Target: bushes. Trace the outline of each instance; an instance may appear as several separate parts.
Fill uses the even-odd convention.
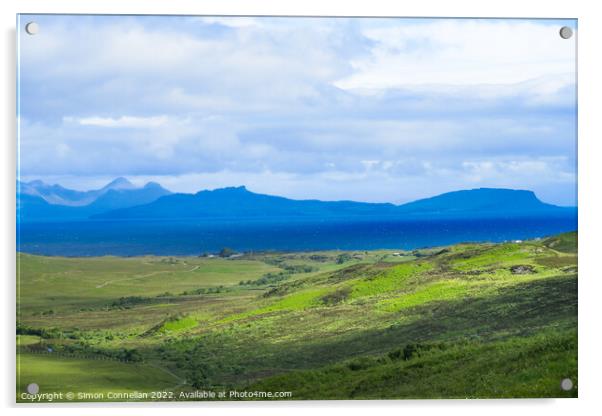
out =
[[[254,280],[239,281],[239,286],[260,286],[274,284],[286,280],[290,278],[292,274],[305,273],[309,273],[320,270],[318,268],[310,265],[287,265],[281,263],[277,265],[285,270],[277,273],[272,273],[272,272],[264,274],[261,278]]]
[[[16,334],[19,335],[33,335],[42,336],[42,334],[44,330],[35,328],[20,324],[17,324],[16,329]]]
[[[311,261],[320,262],[325,262],[329,261],[330,258],[328,256],[324,255],[317,254],[313,254],[309,256],[309,258]]]
[[[126,297],[122,297],[112,302],[109,306],[110,309],[129,309],[134,306],[142,304],[147,304],[155,302],[156,300],[148,297],[134,296],[128,296]]]
[[[336,263],[338,264],[342,264],[351,260],[352,260],[352,256],[351,255],[347,253],[344,253],[337,256]]]
[[[193,295],[210,294],[215,294],[229,291],[230,289],[222,285],[219,286],[206,288],[202,288],[181,292],[181,296]]]
[[[303,273],[309,273],[320,270],[317,267],[309,265],[284,265],[280,267],[282,267],[288,272],[292,274]]]
[[[237,253],[232,249],[228,247],[225,247],[221,249],[218,254],[219,257],[226,258],[227,258]]]
[[[410,360],[415,357],[420,357],[423,353],[431,350],[434,348],[445,349],[444,344],[430,344],[410,343],[401,348],[392,351],[387,354],[388,358],[392,361],[402,360],[406,361]]]
[[[112,349],[102,349],[90,345],[85,341],[81,340],[77,342],[67,344],[60,342],[40,343],[43,349],[59,355],[63,354],[68,355],[80,355],[87,356],[98,359],[102,357],[114,360],[133,362],[143,362],[143,357],[137,348],[123,348],[114,350]],[[42,337],[49,339],[49,334],[42,330],[43,334]],[[58,339],[59,337],[53,335],[52,339]]]
[[[321,299],[323,303],[330,306],[335,305],[343,301],[348,298],[351,292],[351,287],[343,287],[322,297]]]
[[[84,353],[93,352],[94,354],[103,356],[112,359],[123,361],[138,362],[142,362],[143,358],[140,352],[135,348],[130,349],[124,348],[116,350],[103,350],[99,349],[83,348],[82,352]]]
[[[136,349],[123,349],[121,353],[125,361],[129,361],[138,362],[143,361],[142,356],[138,350]]]
[[[347,364],[347,367],[352,371],[357,371],[366,369],[375,365],[376,364],[375,360],[368,357],[360,357],[353,360]]]
[[[61,331],[59,329],[53,328],[48,329],[42,328],[39,329],[20,324],[17,324],[16,331],[16,335],[35,335],[47,339],[57,339],[66,338],[65,334]]]
[[[259,286],[277,283],[281,281],[285,280],[291,277],[291,273],[282,272],[277,273],[269,273],[265,274],[260,278],[256,280],[251,280],[243,281],[239,282],[239,285],[255,286]]]

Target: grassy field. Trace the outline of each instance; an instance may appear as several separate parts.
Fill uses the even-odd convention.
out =
[[[177,388],[182,381],[180,378],[152,365],[86,358],[57,356],[50,354],[41,354],[23,353],[18,355],[17,368],[18,374],[17,387],[19,392],[26,392],[27,385],[33,380],[42,387],[45,392],[61,392],[65,394],[69,392],[84,392],[93,394],[100,392],[129,393],[144,391],[155,392]]]
[[[232,259],[184,257],[78,258],[46,257],[18,254],[18,370],[17,401],[29,382],[39,384],[40,392],[67,391],[99,392],[170,391],[176,396],[156,399],[188,399],[185,394],[199,390],[224,391],[290,391],[293,399],[368,399],[496,397],[577,397],[577,252],[575,232],[546,239],[498,244],[465,244],[407,252],[390,250],[345,252],[255,253]],[[575,387],[568,391],[559,388],[563,378],[571,378]]]

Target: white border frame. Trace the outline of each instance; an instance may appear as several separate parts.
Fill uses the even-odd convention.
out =
[[[3,134],[0,163],[2,179],[0,211],[3,231],[0,246],[3,286],[1,308],[3,316],[1,354],[3,363],[2,390],[2,407],[9,409],[7,414],[31,414],[36,410],[47,415],[95,415],[124,410],[129,414],[159,415],[171,407],[180,414],[243,413],[247,415],[323,413],[337,411],[360,415],[374,407],[380,413],[400,414],[407,413],[458,415],[484,414],[506,416],[509,412],[528,413],[545,413],[549,415],[592,414],[601,407],[597,388],[601,372],[599,348],[602,340],[598,320],[601,315],[602,276],[597,273],[600,266],[596,261],[602,235],[600,215],[602,195],[597,180],[602,179],[601,164],[596,157],[601,154],[602,140],[600,108],[602,60],[598,45],[602,37],[601,13],[596,10],[594,1],[510,0],[492,2],[472,0],[425,0],[407,3],[378,0],[363,1],[349,0],[279,0],[228,0],[122,0],[115,2],[92,0],[77,2],[66,0],[3,0],[0,4],[2,33],[1,78],[3,95],[0,106]],[[115,404],[96,405],[90,404],[14,405],[15,377],[15,238],[16,115],[15,102],[16,90],[15,59],[16,44],[15,25],[17,13],[156,14],[205,15],[281,15],[446,17],[510,17],[577,18],[579,31],[579,118],[579,173],[579,262],[580,268],[579,315],[579,399],[529,400],[503,400],[375,401],[331,401],[234,403],[230,402]]]

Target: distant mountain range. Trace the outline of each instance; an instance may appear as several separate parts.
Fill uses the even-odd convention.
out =
[[[124,178],[118,178],[98,190],[80,191],[73,190],[57,185],[49,185],[41,181],[17,182],[17,210],[19,218],[23,221],[64,220],[76,220],[86,219],[93,215],[108,211],[150,203],[163,196],[169,195],[172,193],[155,182],[150,182],[142,187],[137,187]]]
[[[84,206],[93,202],[105,194],[111,191],[119,192],[137,189],[133,184],[123,177],[120,177],[115,179],[102,188],[96,190],[80,191],[65,188],[57,184],[49,185],[40,180],[28,182],[17,182],[18,193],[25,195],[35,196],[41,198],[50,204],[70,206]]]
[[[243,186],[201,191],[195,194],[172,193],[157,183],[150,182],[142,187],[137,187],[124,178],[118,178],[100,189],[87,191],[76,191],[57,185],[48,185],[41,181],[18,182],[17,210],[19,221],[58,221],[96,219],[129,220],[158,219],[169,220],[173,219],[262,218],[306,218],[329,219],[355,217],[437,218],[514,217],[576,214],[576,209],[542,203],[532,191],[504,189],[483,188],[451,192],[401,205],[344,201],[297,200],[251,192]]]

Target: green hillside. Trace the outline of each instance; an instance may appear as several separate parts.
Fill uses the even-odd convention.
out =
[[[542,240],[496,244],[466,244],[408,252],[389,250],[344,252],[258,253],[230,259],[182,257],[134,257],[60,258],[20,254],[18,289],[19,370],[17,399],[29,383],[36,382],[43,391],[73,391],[73,375],[81,370],[82,390],[91,391],[125,390],[150,391],[156,389],[173,392],[180,399],[179,393],[198,390],[227,391],[290,391],[293,399],[370,399],[493,397],[577,397],[577,270],[576,233],[568,233]],[[566,392],[559,387],[562,379],[570,378],[576,387]]]

